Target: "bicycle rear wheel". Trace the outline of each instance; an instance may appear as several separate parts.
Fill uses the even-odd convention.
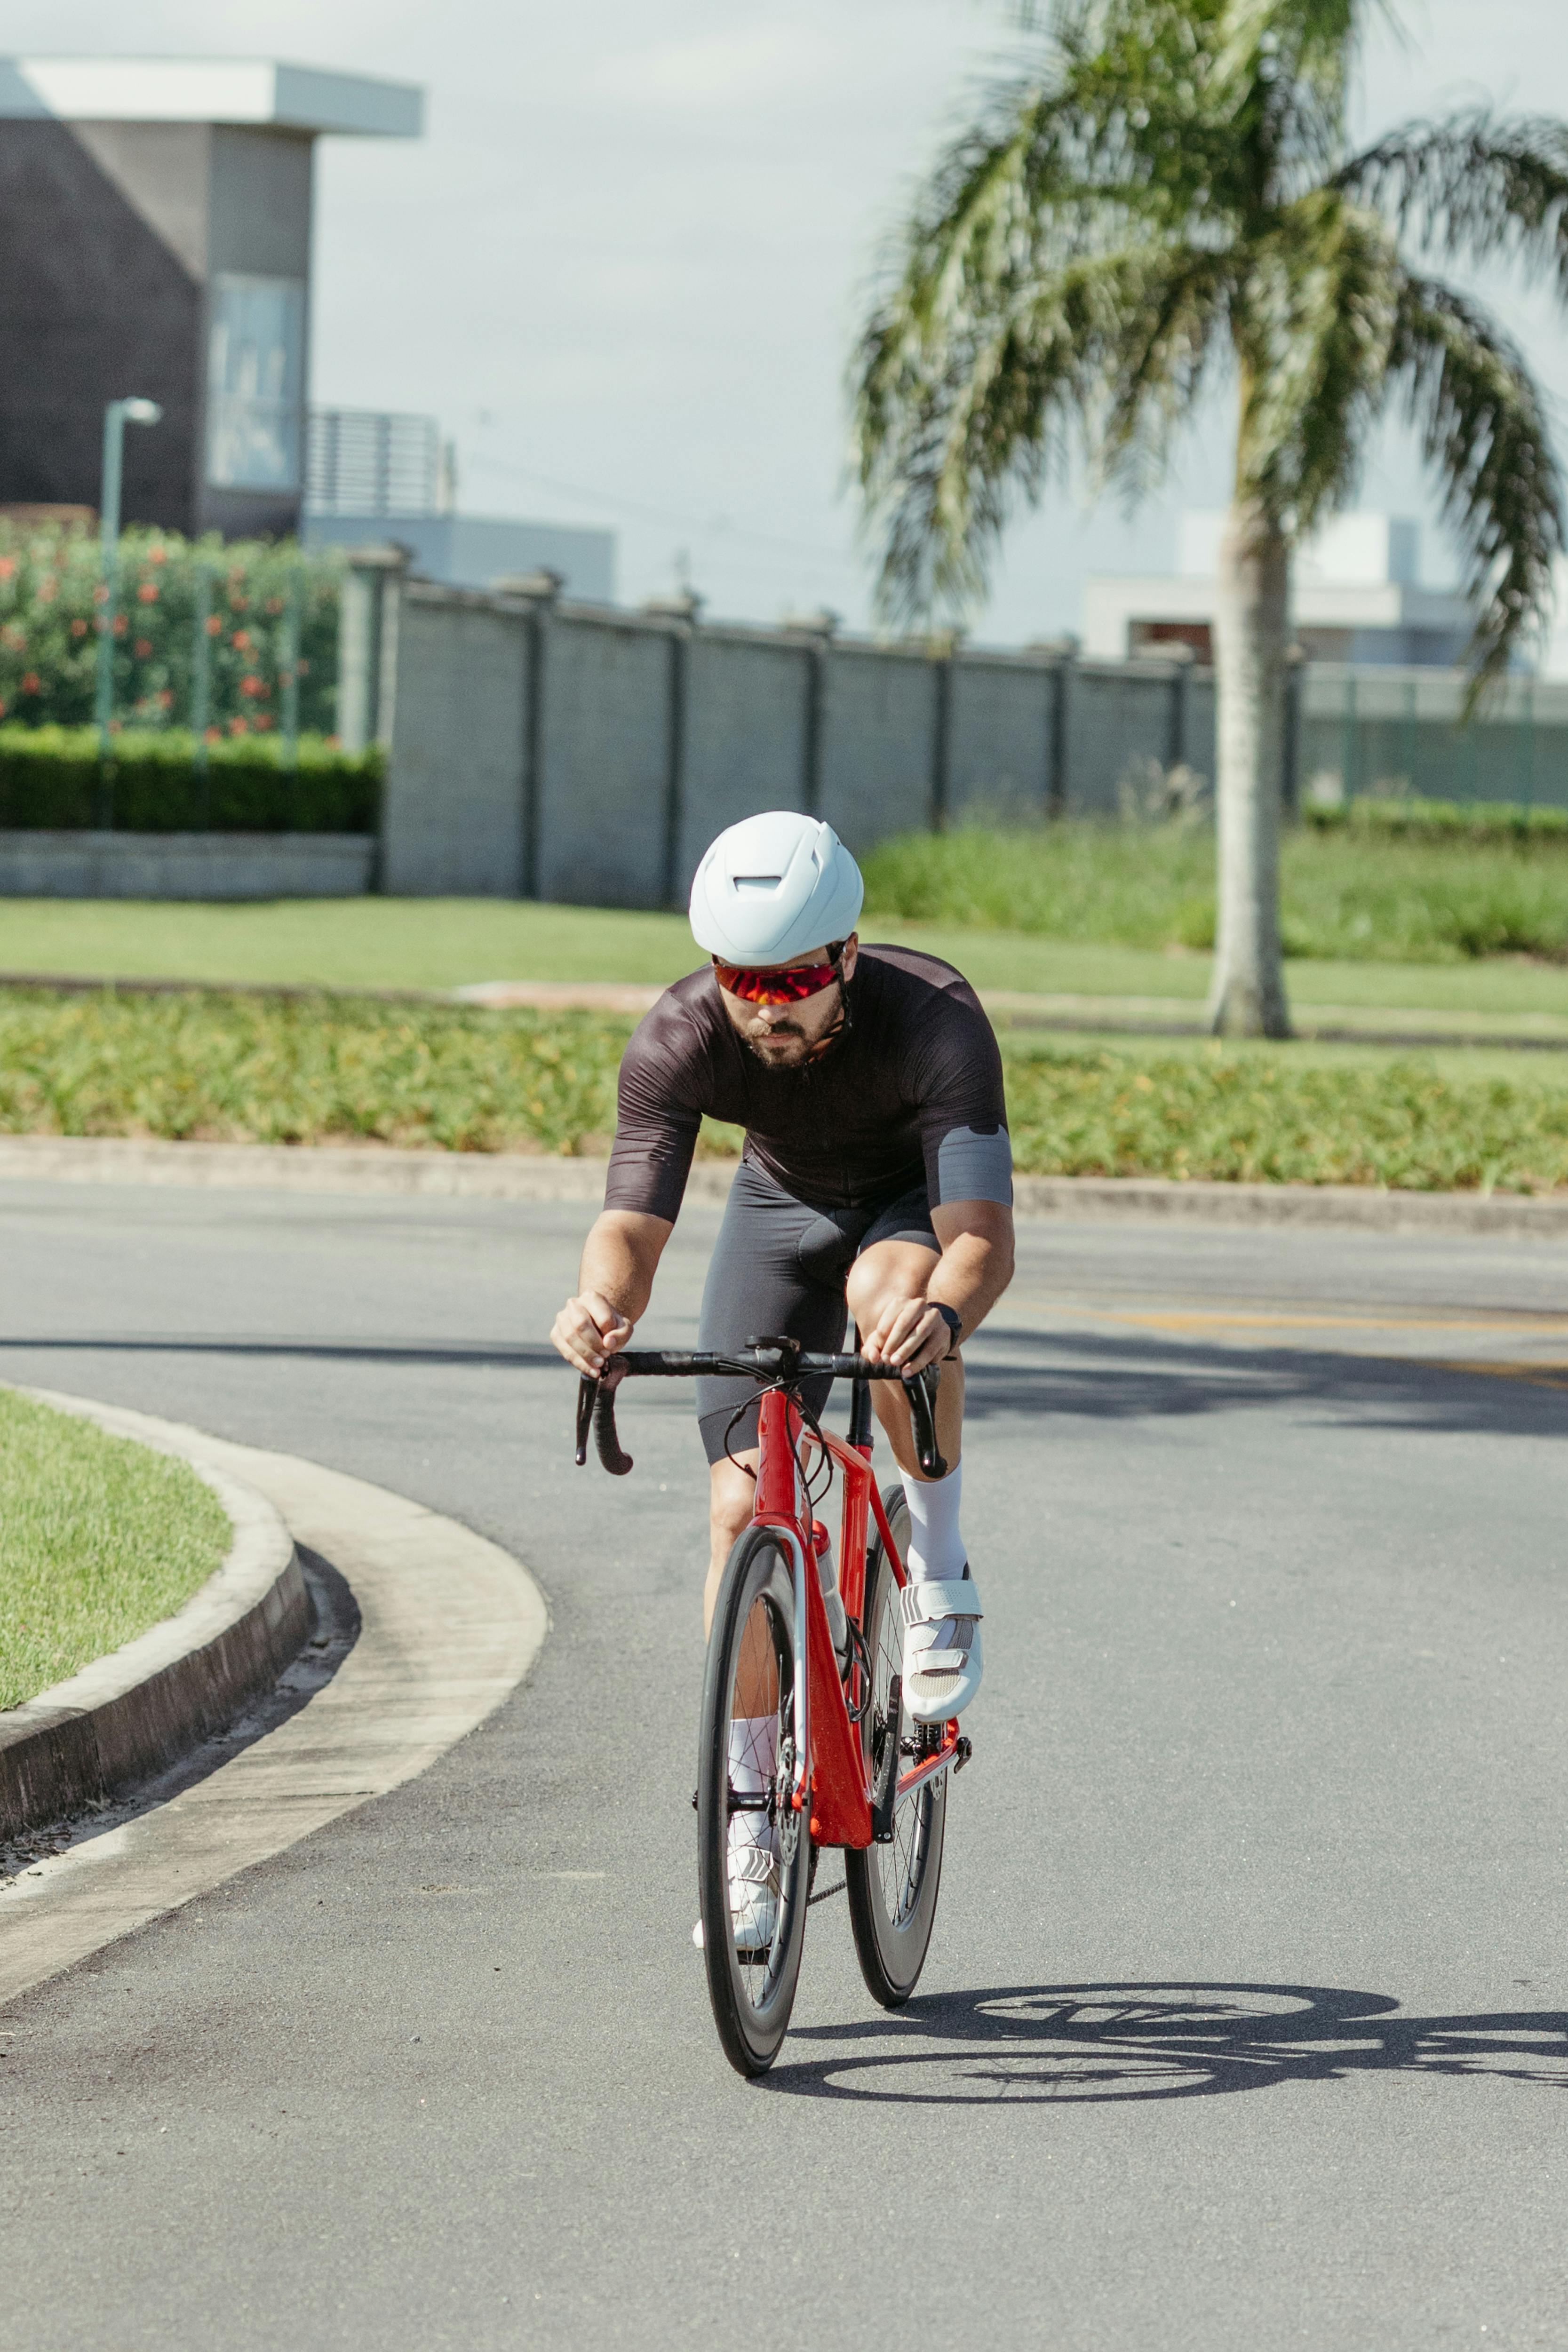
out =
[[[726,2056],[743,2075],[759,2075],[773,2063],[786,2032],[795,1991],[805,1930],[811,1847],[808,1822],[788,1802],[795,1772],[794,1584],[789,1553],[772,1528],[752,1527],[739,1538],[724,1571],[710,1637],[700,1722],[698,1791],[700,1909],[705,1965],[714,2019]],[[767,1878],[737,1889],[731,1873],[731,1826],[766,1857]],[[735,1776],[752,1785],[732,1786],[731,1759],[740,1747],[747,1751]]]
[[[846,1853],[847,1894],[853,1934],[865,1982],[876,2000],[887,2009],[898,2008],[911,1996],[922,1970],[933,1928],[943,1852],[948,1776],[945,1770],[895,1803],[890,1841]],[[868,1554],[862,1628],[871,1664],[871,1699],[862,1719],[861,1735],[874,1785],[884,1769],[900,1770],[921,1731],[901,1699],[895,1714],[892,1685],[901,1679],[903,1629],[898,1580],[879,1536]],[[910,1517],[901,1486],[889,1486],[882,1496],[889,1524],[901,1555],[907,1556]]]

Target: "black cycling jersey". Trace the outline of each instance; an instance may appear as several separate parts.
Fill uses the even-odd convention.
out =
[[[923,1182],[929,1205],[967,1199],[1011,1202],[1010,1155],[1000,1054],[993,1030],[969,983],[952,967],[930,955],[897,946],[863,947],[847,992],[850,1020],[817,1060],[791,1069],[770,1068],[751,1053],[729,1020],[710,965],[668,988],[634,1033],[620,1068],[617,1127],[606,1186],[605,1207],[647,1212],[673,1222],[679,1213],[702,1116],[745,1129],[744,1154],[802,1202],[826,1209],[856,1208],[889,1200]]]

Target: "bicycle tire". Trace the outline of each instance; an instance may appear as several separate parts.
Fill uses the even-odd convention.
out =
[[[948,1773],[944,1771],[897,1803],[891,1842],[846,1853],[847,1897],[857,1952],[867,1988],[880,2006],[895,2010],[910,2000],[923,1969],[934,1925],[944,1845]],[[879,1535],[868,1551],[862,1629],[872,1664],[872,1693],[861,1724],[863,1751],[872,1775],[883,1765],[885,1738],[910,1739],[916,1729],[907,1706],[900,1706],[899,1724],[888,1722],[891,1678],[901,1673],[902,1623],[897,1580]],[[901,1485],[890,1485],[883,1493],[884,1508],[900,1553],[907,1557],[909,1514]]]
[[[789,1554],[773,1529],[754,1527],[744,1531],[731,1551],[718,1596],[707,1657],[700,1719],[698,1790],[700,1906],[707,1979],[715,2023],[725,2055],[739,2073],[753,2078],[772,2066],[788,2027],[804,1947],[812,1850],[808,1820],[787,1804],[794,1771],[794,1580]],[[730,1780],[730,1731],[742,1644],[752,1626],[773,1658],[778,1721],[771,1819],[778,1845],[777,1920],[766,1948],[755,1954],[739,1951],[731,1916],[729,1858],[732,1792]],[[757,1648],[752,1649],[750,1671],[756,1672]]]

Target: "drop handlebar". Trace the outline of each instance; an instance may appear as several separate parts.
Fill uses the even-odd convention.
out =
[[[937,1479],[947,1475],[947,1465],[938,1447],[934,1414],[937,1367],[907,1379],[900,1368],[856,1355],[809,1352],[790,1341],[761,1340],[735,1351],[634,1350],[609,1357],[599,1377],[580,1377],[576,1413],[575,1464],[584,1465],[590,1428],[602,1465],[614,1475],[626,1475],[634,1464],[621,1446],[616,1423],[614,1393],[624,1378],[713,1376],[754,1379],[760,1386],[793,1386],[805,1378],[849,1379],[856,1381],[902,1380],[909,1398],[918,1459],[924,1476]]]

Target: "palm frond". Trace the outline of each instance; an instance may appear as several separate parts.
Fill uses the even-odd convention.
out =
[[[1404,277],[1392,232],[1379,215],[1320,190],[1287,208],[1249,252],[1243,295],[1234,324],[1243,374],[1243,406],[1238,440],[1238,493],[1256,503],[1291,538],[1301,539],[1352,490],[1368,428],[1384,404],[1387,363]]]
[[[1445,514],[1464,551],[1467,592],[1481,607],[1471,647],[1474,698],[1506,669],[1515,646],[1543,622],[1552,604],[1553,560],[1564,548],[1563,488],[1542,404],[1522,356],[1503,331],[1476,304],[1439,281],[1407,275],[1401,289],[1389,356],[1390,375],[1404,390],[1410,417],[1443,487]]]
[[[1348,163],[1335,175],[1335,185],[1360,201],[1377,203],[1429,248],[1486,259],[1503,253],[1552,269],[1560,292],[1568,295],[1568,125],[1542,117],[1499,121],[1481,110],[1442,122],[1415,122],[1399,128]]]
[[[868,524],[884,535],[879,605],[889,618],[928,618],[939,605],[960,611],[984,589],[990,558],[1014,500],[1036,495],[1047,473],[1081,442],[1106,479],[1135,490],[1159,467],[1172,434],[1196,404],[1215,326],[1225,316],[1228,266],[1223,256],[1192,248],[1136,247],[1076,254],[1053,273],[1022,286],[970,285],[967,302],[938,316],[894,305],[873,322],[863,345],[857,430]]]

